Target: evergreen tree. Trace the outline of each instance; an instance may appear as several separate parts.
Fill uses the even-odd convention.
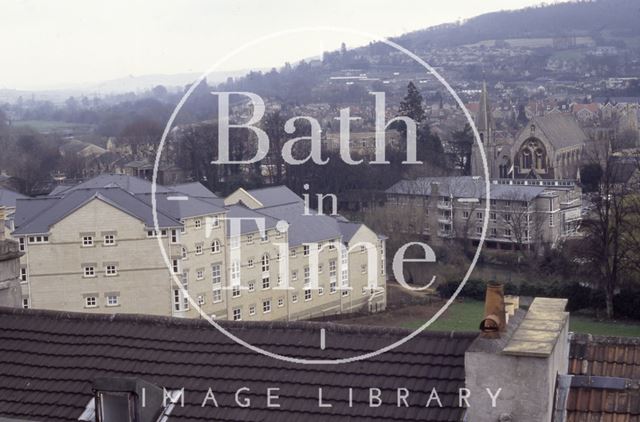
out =
[[[406,95],[400,104],[399,111],[400,115],[407,116],[411,118],[419,124],[425,120],[426,116],[423,106],[423,98],[422,96],[413,82],[409,82]]]

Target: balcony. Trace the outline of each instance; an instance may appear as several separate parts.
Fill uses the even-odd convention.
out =
[[[448,210],[452,209],[452,202],[450,201],[438,201],[437,204],[437,208],[440,209],[444,209]]]

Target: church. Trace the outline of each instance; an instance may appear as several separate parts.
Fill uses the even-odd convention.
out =
[[[589,139],[573,116],[567,113],[555,112],[540,116],[535,116],[513,136],[496,137],[496,129],[489,102],[486,84],[483,84],[478,113],[475,120],[487,161],[490,179],[579,179],[579,168]],[[485,176],[478,143],[474,141],[471,157],[471,172],[473,176]]]

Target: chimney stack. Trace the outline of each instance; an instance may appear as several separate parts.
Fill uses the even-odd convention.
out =
[[[481,335],[485,338],[499,338],[501,332],[504,332],[506,327],[506,315],[503,285],[498,283],[489,283],[486,292],[484,312],[484,318],[480,324]]]

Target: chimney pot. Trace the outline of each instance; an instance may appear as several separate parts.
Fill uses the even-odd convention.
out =
[[[497,338],[501,335],[499,333],[504,331],[506,327],[506,319],[504,293],[503,285],[498,283],[488,283],[486,291],[484,314],[484,318],[480,325],[480,329],[483,337],[490,338]]]

